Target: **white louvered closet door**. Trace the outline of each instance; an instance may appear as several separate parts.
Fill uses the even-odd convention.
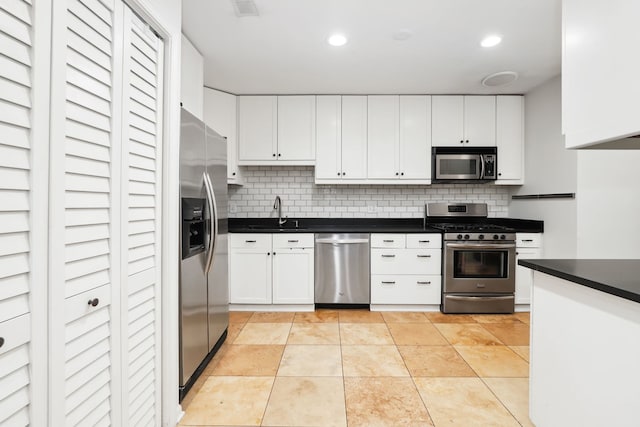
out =
[[[119,324],[120,170],[119,105],[121,101],[121,49],[118,40],[119,31],[115,24],[119,18],[113,0],[62,0],[53,3],[52,70],[51,110],[50,197],[50,385],[50,426],[97,426],[119,424],[119,333]]]
[[[46,188],[34,191],[34,183],[46,186],[46,170],[34,173],[35,167],[47,164],[48,92],[48,79],[42,79],[48,69],[47,38],[36,35],[50,31],[50,24],[39,20],[51,12],[45,2],[34,5],[30,0],[3,0],[0,4],[0,426],[15,426],[37,425],[45,422],[42,413],[46,412],[46,398],[34,403],[33,396],[41,397],[46,385],[42,377],[46,371],[46,359],[34,366],[34,350],[41,352],[46,348],[46,333],[40,334],[43,338],[35,347],[32,330],[34,320],[43,321],[46,302],[46,263],[38,263],[36,256],[46,257],[46,223],[47,219]],[[40,299],[34,299],[34,290],[39,293]],[[34,26],[37,21],[39,26],[37,34]],[[36,65],[43,68],[36,74]],[[42,54],[46,57],[42,64]]]
[[[122,148],[122,262],[122,315],[123,425],[138,426],[151,426],[160,424],[160,352],[160,229],[160,189],[162,92],[163,42],[125,5],[124,12],[124,30]]]

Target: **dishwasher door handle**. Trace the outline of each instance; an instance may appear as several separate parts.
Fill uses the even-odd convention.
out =
[[[323,244],[368,244],[370,240],[366,239],[316,239],[316,243]]]

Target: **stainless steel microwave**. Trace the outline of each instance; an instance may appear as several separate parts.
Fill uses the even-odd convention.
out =
[[[497,147],[432,147],[432,183],[483,183],[493,181],[497,179]]]

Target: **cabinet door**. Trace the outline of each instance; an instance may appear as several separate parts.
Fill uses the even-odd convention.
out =
[[[1,6],[0,45],[0,147],[0,338],[4,338],[4,344],[0,345],[0,426],[47,425],[46,401],[47,383],[47,330],[48,314],[46,306],[48,276],[47,265],[48,202],[49,98],[50,65],[48,60],[51,32],[51,2],[4,1]]]
[[[161,412],[159,397],[161,392],[161,368],[160,364],[161,346],[161,261],[160,257],[161,177],[161,163],[163,99],[163,43],[137,15],[125,6],[124,11],[124,25],[122,121],[122,158],[121,181],[122,185],[121,262],[121,345],[123,380],[122,417],[132,425],[149,425],[159,423]]]
[[[342,178],[347,180],[352,179],[366,179],[367,175],[367,96],[342,96]]]
[[[256,249],[232,249],[230,250],[229,265],[229,279],[230,303],[241,304],[271,304],[272,300],[271,286],[272,268],[272,256],[270,250]]]
[[[237,164],[237,141],[236,137],[237,131],[237,109],[236,96],[223,92],[208,88],[204,88],[204,122],[214,130],[227,138],[227,175],[228,183],[238,183],[241,179],[240,171]]]
[[[523,124],[524,116],[524,100],[522,96],[497,96],[496,101],[496,140],[498,155],[498,179],[496,184],[523,184],[523,178],[524,128]]]
[[[314,249],[302,248],[300,249],[280,249],[275,251],[273,258],[273,304],[314,304]]]
[[[533,270],[519,265],[517,263],[519,259],[537,259],[541,257],[541,252],[540,248],[516,248],[516,275],[515,298],[515,304],[530,304],[531,300],[531,290],[533,278]]]
[[[400,158],[399,169],[401,179],[431,179],[431,96],[399,96],[400,138],[399,154]]]
[[[240,96],[238,99],[238,145],[239,161],[267,161],[276,160],[277,156],[277,97],[273,96]]]
[[[181,51],[181,94],[180,98],[182,106],[200,120],[203,120],[203,98],[204,76],[204,61],[203,57],[189,40],[182,34]]]
[[[316,136],[316,131],[315,127],[316,119],[316,97],[312,95],[305,96],[279,96],[277,102],[278,107],[277,122],[278,141],[277,160],[294,160],[311,161],[315,160]]]
[[[496,146],[496,103],[495,96],[464,96],[464,138],[465,144],[477,146]]]
[[[122,4],[112,1],[90,0],[66,0],[53,5],[52,81],[57,82],[51,89],[50,212],[49,218],[50,238],[50,342],[49,385],[54,392],[50,397],[50,425],[103,425],[120,423],[121,394],[113,392],[114,383],[119,384],[121,364],[114,343],[120,342],[120,290],[127,287],[121,283],[119,251],[121,247],[120,232],[121,215],[121,134],[116,134],[120,121],[122,87],[119,78],[122,74],[122,33]],[[139,149],[144,153],[154,150],[140,143]]]
[[[464,133],[463,129],[464,123],[464,96],[432,96],[432,146],[461,146],[464,140]]]
[[[341,159],[341,118],[342,114],[341,103],[341,96],[316,96],[316,156],[315,175],[316,179],[338,179],[342,176]]]
[[[368,178],[391,179],[399,178],[398,162],[399,128],[399,97],[396,95],[377,95],[368,97]]]

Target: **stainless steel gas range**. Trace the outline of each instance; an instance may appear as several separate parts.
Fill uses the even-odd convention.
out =
[[[443,231],[443,278],[441,311],[445,313],[514,313],[515,274],[515,231],[510,228],[494,224],[487,217],[487,204],[459,204],[431,203],[426,205],[426,225]]]

